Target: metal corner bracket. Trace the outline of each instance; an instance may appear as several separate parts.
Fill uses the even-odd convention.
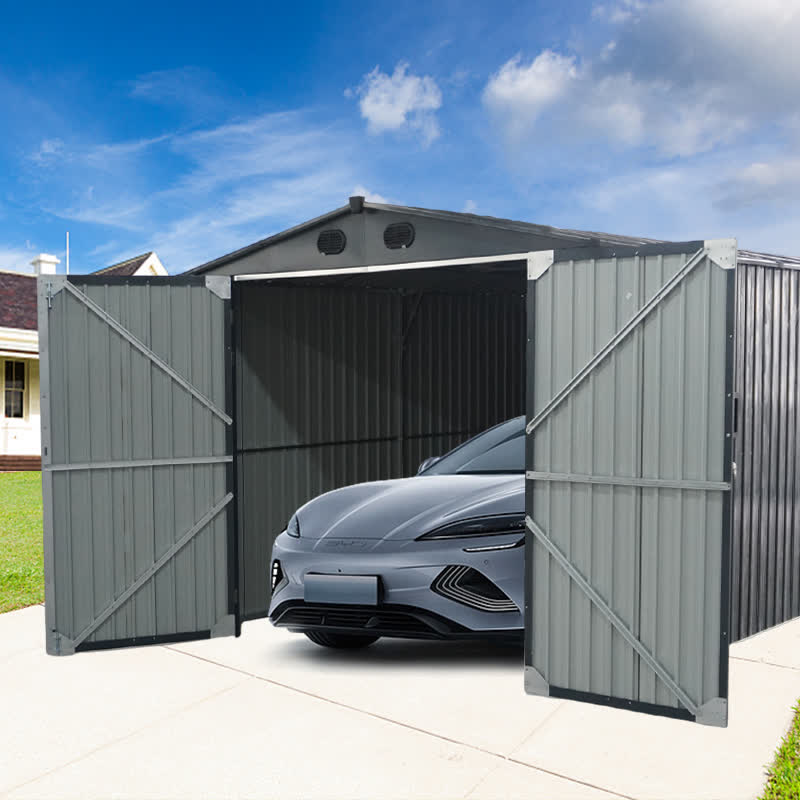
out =
[[[232,614],[227,614],[219,619],[215,625],[211,628],[210,633],[211,638],[223,636],[233,636],[235,633],[235,616]]]
[[[526,694],[543,696],[547,697],[550,693],[550,686],[548,682],[535,667],[529,665],[525,665],[524,672],[524,686]]]
[[[75,655],[75,643],[67,637],[60,634],[56,631],[48,631],[46,638],[46,651],[48,655],[59,656]]]
[[[224,300],[230,300],[231,296],[231,277],[222,275],[210,275],[205,277],[205,285],[207,289],[219,297]]]
[[[737,262],[738,247],[736,238],[730,238],[728,239],[721,239],[705,240],[704,245],[708,258],[721,268],[726,270],[735,269]]]
[[[52,306],[52,298],[62,290],[64,289],[67,282],[67,275],[40,275],[36,277],[37,285],[37,296],[46,299],[48,311]]]
[[[528,280],[536,280],[542,276],[554,263],[554,250],[527,253],[527,276]]]
[[[695,716],[695,721],[700,724],[716,727],[727,727],[728,717],[728,702],[726,698],[717,697],[708,701],[699,707]]]

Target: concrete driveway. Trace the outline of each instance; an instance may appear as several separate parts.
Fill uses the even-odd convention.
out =
[[[791,706],[800,696],[800,619],[732,647],[730,726],[720,729],[571,702],[525,696],[522,686],[521,651],[513,647],[385,641],[359,653],[326,652],[299,636],[272,629],[265,620],[245,624],[241,638],[52,658],[43,653],[44,609],[38,606],[0,616],[0,796],[12,798],[150,797],[154,798],[241,797],[298,798],[677,798],[751,798],[760,792],[767,763],[791,720]]]

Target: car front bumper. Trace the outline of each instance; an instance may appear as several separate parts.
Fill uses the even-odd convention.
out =
[[[520,534],[455,540],[413,541],[388,541],[372,539],[312,539],[291,537],[283,533],[275,540],[270,567],[277,560],[280,564],[281,577],[272,594],[269,616],[274,624],[298,630],[316,628],[353,630],[352,626],[371,625],[376,635],[419,636],[426,638],[468,638],[474,634],[485,635],[497,632],[511,634],[522,631],[524,552],[522,547],[468,553],[463,548],[510,544],[519,539]],[[379,577],[380,593],[377,606],[349,606],[306,603],[304,595],[305,576],[309,573],[332,575],[370,575]],[[470,567],[485,576],[513,602],[515,610],[487,611],[434,592],[430,586],[446,567]],[[341,612],[338,617],[332,613],[335,608]]]

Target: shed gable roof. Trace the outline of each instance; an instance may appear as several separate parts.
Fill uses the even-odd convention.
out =
[[[206,263],[189,271],[195,273],[241,274],[301,269],[352,267],[454,258],[480,258],[489,256],[584,245],[618,246],[623,245],[633,246],[657,242],[651,239],[568,229],[473,214],[367,202],[351,197],[351,203]],[[415,230],[414,243],[406,249],[388,249],[382,239],[386,226],[395,222],[410,222]],[[325,256],[316,248],[319,232],[336,227],[346,235],[347,243],[343,252]]]
[[[664,243],[664,240],[561,228],[475,214],[368,202],[356,196],[349,204],[258,241],[192,269],[188,273],[249,274],[357,267],[465,258],[478,260],[492,256],[585,246],[617,247]],[[390,250],[383,243],[383,232],[388,224],[401,221],[411,223],[415,229],[414,243],[406,249]],[[800,259],[744,250],[738,250],[738,262],[799,269]],[[340,253],[324,256],[317,247],[317,238],[322,230],[339,229],[346,235],[346,246]]]

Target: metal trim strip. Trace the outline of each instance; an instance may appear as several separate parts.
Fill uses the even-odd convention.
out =
[[[697,721],[696,715],[682,708],[668,706],[636,700],[628,700],[623,698],[549,685],[549,697],[586,702],[600,705],[654,715],[670,717],[677,719],[689,721]]]
[[[55,472],[93,470],[100,469],[114,469],[171,466],[188,466],[231,462],[233,458],[232,454],[223,456],[208,456],[177,458],[130,460],[82,463],[72,464],[43,464],[41,470]]]
[[[211,630],[202,630],[170,634],[133,637],[122,639],[85,642],[76,648],[76,652],[133,647],[158,644],[170,644],[209,639],[211,638]]]
[[[731,488],[731,482],[700,481],[694,480],[679,480],[609,476],[602,476],[579,474],[526,471],[526,479],[560,482],[646,488],[730,492]]]
[[[503,262],[516,261],[526,263],[530,254],[526,252],[492,256],[477,256],[464,258],[376,265],[322,269],[295,270],[283,272],[239,274],[233,276],[234,282],[295,278],[302,278],[391,271],[402,271],[406,270],[455,266],[464,266]]]

